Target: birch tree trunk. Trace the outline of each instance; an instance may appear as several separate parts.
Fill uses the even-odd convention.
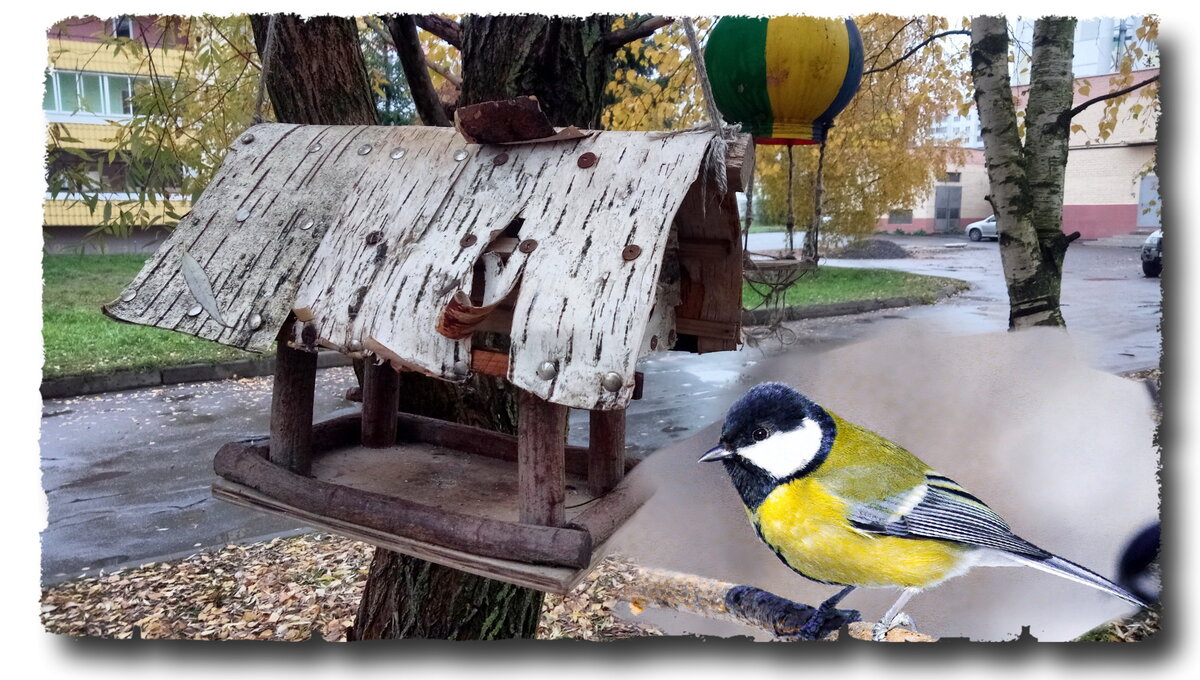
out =
[[[1013,330],[1035,326],[1066,326],[1060,308],[1062,265],[1067,247],[1079,234],[1065,235],[1062,231],[1063,188],[1068,149],[1069,123],[1063,123],[1062,114],[1071,108],[1073,93],[1072,55],[1075,19],[1051,17],[1037,20],[1034,27],[1031,80],[1025,119],[1025,140],[1022,144],[1009,76],[1007,23],[1003,17],[974,17],[971,26],[971,59],[976,103],[980,116],[992,205],[996,214],[1002,263],[1010,300],[1009,328]]]

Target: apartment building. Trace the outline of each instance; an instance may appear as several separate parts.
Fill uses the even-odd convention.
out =
[[[80,141],[63,145],[84,149],[87,159],[53,148],[47,160],[51,169],[66,164],[81,164],[100,186],[99,203],[95,211],[62,187],[47,187],[44,203],[43,231],[48,252],[78,251],[86,236],[103,222],[103,203],[132,200],[140,189],[121,163],[98,162],[113,146],[114,127],[130,122],[134,113],[130,99],[137,88],[149,86],[151,77],[175,72],[187,43],[175,23],[150,16],[122,16],[112,18],[74,17],[58,22],[47,31],[48,49],[43,108],[48,126],[57,125],[66,136]],[[143,251],[161,236],[162,227],[140,232],[129,239],[105,239],[104,248],[108,251]],[[170,224],[161,200],[158,205],[145,208]],[[173,201],[178,213],[189,208],[185,201]],[[92,242],[86,250],[97,250],[101,244]],[[135,43],[141,50],[130,49]]]

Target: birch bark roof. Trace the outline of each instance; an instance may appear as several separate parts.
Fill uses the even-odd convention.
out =
[[[233,144],[221,169],[194,207],[118,299],[104,307],[117,320],[169,329],[256,352],[269,351],[290,312],[297,312],[295,344],[377,354],[402,367],[461,382],[470,370],[471,338],[452,339],[436,331],[441,317],[456,291],[473,292],[476,263],[482,262],[484,306],[506,300],[513,305],[509,375],[510,382],[549,401],[581,409],[624,408],[633,392],[635,362],[645,347],[652,312],[658,325],[665,310],[655,310],[660,270],[676,213],[699,175],[713,132],[691,132],[666,136],[631,132],[596,132],[574,141],[500,146],[467,144],[452,127],[255,125]],[[514,250],[506,262],[485,250],[512,223],[525,247]],[[601,385],[609,372],[620,376],[623,386],[613,393]],[[548,361],[556,367],[554,378],[539,377],[537,368]],[[589,151],[597,157],[591,166],[578,160]]]

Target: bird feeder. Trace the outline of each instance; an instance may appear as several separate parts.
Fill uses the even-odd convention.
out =
[[[734,195],[752,168],[752,143],[746,134],[727,145],[728,192],[721,193],[705,159],[717,133],[695,130],[676,134],[555,130],[525,101],[459,109],[461,132],[453,128],[260,124],[238,137],[208,188],[131,284],[103,310],[116,320],[170,329],[252,352],[277,352],[270,435],[227,444],[216,454],[216,496],[454,568],[550,592],[565,592],[584,575],[609,536],[636,510],[646,495],[621,478],[633,463],[625,460],[625,410],[638,385],[635,363],[642,355],[671,349],[698,352],[736,349],[740,336],[741,252]],[[477,373],[501,377],[520,390],[517,436],[397,412],[398,371],[413,371],[458,384]],[[313,424],[316,351],[323,347],[366,360],[362,412]],[[591,434],[587,448],[564,445],[568,408],[589,411]],[[507,334],[507,353],[475,346],[476,333]]]
[[[858,88],[863,72],[863,48],[860,34],[853,20],[794,16],[761,17],[727,16],[717,22],[708,38],[704,56],[716,103],[723,116],[742,125],[760,144],[816,144],[822,142],[836,115],[848,105]]]

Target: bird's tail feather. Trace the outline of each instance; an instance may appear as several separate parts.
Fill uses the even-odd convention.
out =
[[[1038,559],[1009,553],[1008,556],[1020,563],[1100,590],[1120,598],[1139,607],[1151,606],[1123,588],[1086,568],[1065,559],[1053,555],[1045,559]]]

